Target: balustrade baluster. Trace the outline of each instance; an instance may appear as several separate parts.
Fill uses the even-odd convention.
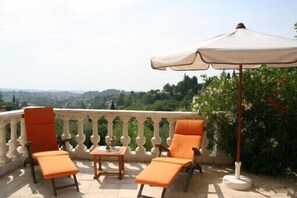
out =
[[[20,144],[18,148],[18,152],[23,155],[27,153],[27,151],[25,147],[25,145],[27,141],[25,127],[24,118],[21,118],[20,123],[20,138],[19,136],[18,140]]]
[[[19,144],[17,140],[17,121],[16,119],[12,119],[10,122],[11,135],[10,139],[8,143],[9,147],[9,151],[8,154],[9,158],[14,159],[18,158],[20,155],[17,150],[17,148]]]
[[[142,117],[137,117],[138,123],[138,137],[137,135],[136,141],[137,147],[135,151],[137,155],[142,155],[146,154],[146,150],[143,145],[145,144],[146,140],[146,139],[143,134],[144,132],[144,123],[146,120],[146,118]]]
[[[97,146],[98,146],[99,141],[100,143],[100,137],[98,133],[98,120],[96,116],[93,115],[91,116],[90,117],[92,121],[92,132],[91,139],[92,145],[90,149],[91,150],[92,150]]]
[[[61,117],[63,121],[63,134],[61,136],[62,139],[71,139],[71,136],[69,128],[69,121],[70,117],[66,116],[61,116]],[[70,152],[73,150],[73,146],[68,142],[66,142],[66,150]]]
[[[169,134],[167,139],[166,140],[167,145],[170,146],[171,144],[172,138],[174,133],[175,127],[175,121],[177,120],[173,119],[167,119],[169,123]]]
[[[83,126],[84,116],[79,115],[77,119],[78,123],[78,134],[76,136],[76,140],[78,144],[77,145],[75,149],[75,153],[78,154],[83,154],[87,153],[87,148],[84,144],[84,143],[86,136],[84,135]]]
[[[206,147],[207,147],[208,143],[207,133],[205,130],[204,133],[202,137],[201,148],[201,152],[202,154],[200,155],[208,155]]]
[[[1,119],[0,121],[0,166],[1,164],[3,165],[10,161],[6,155],[7,149],[6,140],[6,136],[5,125],[3,121]]]
[[[160,117],[153,117],[152,119],[154,123],[154,135],[151,140],[152,144],[153,144],[153,148],[151,150],[152,155],[158,155],[159,151],[159,149],[154,145],[159,144],[161,143],[161,139],[159,135],[160,127],[159,128],[159,123],[161,119]]]
[[[105,138],[105,142],[108,142],[113,135],[113,122],[115,118],[116,117],[112,116],[108,115],[109,116],[105,116],[106,119],[108,123],[107,124],[107,134]]]
[[[121,118],[123,122],[123,133],[121,137],[121,143],[124,144],[122,145],[127,147],[127,153],[130,153],[131,149],[128,145],[129,145],[131,139],[129,135],[128,134],[128,124],[130,117],[125,117],[127,116]]]

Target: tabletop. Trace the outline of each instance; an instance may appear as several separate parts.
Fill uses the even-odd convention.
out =
[[[117,156],[124,155],[127,149],[127,147],[123,146],[118,146],[111,148],[108,150],[106,150],[106,146],[98,146],[94,148],[90,153],[90,155],[94,155],[97,156],[95,155],[104,156]]]

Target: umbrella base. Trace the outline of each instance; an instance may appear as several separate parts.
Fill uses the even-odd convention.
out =
[[[237,179],[235,175],[225,175],[223,178],[223,183],[225,187],[236,190],[246,190],[252,187],[252,182],[250,178],[240,175]]]

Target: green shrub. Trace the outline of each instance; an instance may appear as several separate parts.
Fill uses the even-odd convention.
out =
[[[252,172],[269,174],[274,175],[285,172],[290,168],[296,170],[297,168],[297,158],[296,154],[297,150],[296,142],[297,138],[297,69],[270,69],[264,66],[254,70],[245,70],[243,74],[243,103],[241,160],[243,163],[243,167]],[[211,145],[216,143],[227,153],[234,157],[236,156],[236,146],[237,106],[237,96],[238,92],[236,75],[229,77],[223,73],[220,77],[213,77],[206,80],[206,84],[200,96],[196,96],[193,100],[192,109],[198,113],[208,116],[208,130]]]

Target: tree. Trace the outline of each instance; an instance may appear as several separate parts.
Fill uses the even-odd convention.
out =
[[[118,106],[119,108],[119,106],[123,106],[124,104],[124,93],[122,92],[123,93],[119,93],[121,94],[117,97],[116,102]]]
[[[296,24],[295,22],[294,27],[296,31],[297,34],[297,23]],[[297,35],[295,36],[297,39]]]
[[[4,103],[3,98],[2,100],[2,95],[0,93],[0,112],[2,110]]]
[[[170,84],[168,83],[163,86],[163,91],[169,93],[170,93],[172,88]]]
[[[113,99],[110,107],[111,110],[115,110],[115,106],[114,101]]]

